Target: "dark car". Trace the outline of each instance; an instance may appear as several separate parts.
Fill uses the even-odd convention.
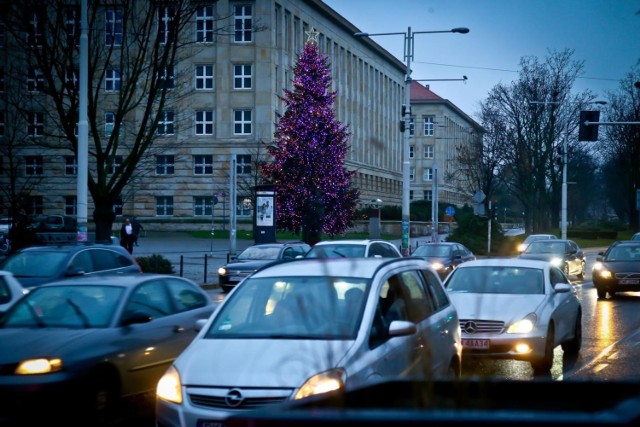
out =
[[[103,244],[72,244],[68,245],[48,246],[35,246],[22,249],[8,257],[0,265],[0,269],[11,272],[14,276],[24,287],[29,288],[53,281],[80,275],[91,274],[132,273],[141,273],[142,271],[135,258],[119,245]]]
[[[86,276],[45,284],[34,289],[10,308],[0,323],[0,399],[3,408],[0,412],[0,425],[37,425],[28,418],[42,416],[42,423],[66,425],[71,416],[81,416],[84,425],[98,425],[98,420],[118,415],[115,410],[121,402],[153,392],[159,379],[174,360],[191,342],[196,335],[195,324],[198,319],[207,319],[216,307],[211,298],[195,282],[178,276],[146,273],[136,274]]]
[[[439,276],[443,279],[460,264],[468,261],[475,260],[476,256],[465,246],[456,242],[431,242],[419,245],[413,252],[411,256],[423,258],[429,262],[434,269],[438,272]]]
[[[518,256],[519,258],[526,259],[545,260],[551,262],[551,264],[562,269],[567,276],[575,275],[578,279],[583,280],[586,267],[586,262],[584,253],[574,241],[563,239],[547,239],[534,241],[530,243],[523,253]]]
[[[610,297],[614,297],[617,292],[623,292],[640,291],[640,241],[634,240],[616,242],[610,245],[607,250],[598,254],[592,270],[592,279],[599,299],[605,299],[608,293]]]
[[[277,242],[275,243],[266,243],[254,245],[247,248],[225,265],[220,267],[218,270],[219,285],[224,292],[228,292],[241,281],[259,268],[271,262],[279,260],[294,259],[305,254],[312,247],[304,242]]]

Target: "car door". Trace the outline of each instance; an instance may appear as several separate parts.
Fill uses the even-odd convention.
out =
[[[569,265],[569,274],[575,274],[580,272],[582,268],[582,262],[583,256],[576,243],[572,241],[567,242],[566,256],[567,262]]]
[[[562,293],[554,291],[550,297],[551,302],[550,304],[555,327],[556,341],[562,341],[563,337],[567,337],[573,333],[575,317],[578,306],[574,291]],[[550,281],[553,288],[557,283],[571,284],[570,280],[557,267],[550,266]]]

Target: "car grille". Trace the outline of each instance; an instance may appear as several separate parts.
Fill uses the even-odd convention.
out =
[[[462,332],[470,335],[478,333],[502,333],[504,329],[504,322],[500,321],[487,320],[473,319],[460,319],[460,327]]]
[[[240,404],[235,406],[228,404],[226,396],[215,396],[196,394],[189,394],[190,401],[197,406],[230,410],[245,410],[257,408],[268,405],[283,402],[289,398],[286,396],[281,396],[273,397],[275,396],[263,397],[248,397],[242,400]]]
[[[640,279],[640,273],[632,272],[623,272],[621,273],[616,273],[615,275],[616,279]]]

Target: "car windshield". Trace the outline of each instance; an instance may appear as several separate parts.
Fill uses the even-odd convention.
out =
[[[535,241],[530,244],[524,252],[524,253],[529,254],[559,253],[562,254],[566,252],[566,244],[563,242],[555,242],[551,239],[543,241]]]
[[[342,258],[365,257],[366,245],[340,244],[325,244],[323,245],[319,245],[312,247],[305,257],[310,258]]]
[[[481,267],[458,268],[452,274],[447,283],[447,290],[450,292],[473,293],[508,294],[544,294],[544,281],[543,270],[539,269],[516,267],[490,266]]]
[[[366,279],[343,277],[305,276],[304,277],[249,278],[230,296],[206,334],[206,338],[257,338],[350,340],[355,338],[364,307],[369,283]]]
[[[48,286],[36,288],[19,301],[3,322],[2,327],[52,327],[75,328],[103,328],[110,325],[124,289],[120,287],[92,285],[80,286]]]
[[[613,246],[610,250],[606,255],[606,261],[640,261],[640,245],[625,245],[623,246]]]
[[[63,268],[62,266],[66,259],[68,254],[66,252],[46,251],[41,251],[37,252],[31,251],[25,251],[8,258],[2,267],[2,269],[13,273],[15,277],[49,277],[54,275]]]
[[[240,254],[238,255],[237,260],[276,260],[280,252],[281,248],[276,246],[253,246],[246,249]]]
[[[451,251],[451,247],[447,245],[422,245],[418,246],[412,254],[413,256],[430,257],[448,257]]]

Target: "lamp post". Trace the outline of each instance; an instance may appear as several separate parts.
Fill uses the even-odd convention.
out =
[[[402,239],[401,250],[404,255],[409,255],[410,249],[409,233],[410,229],[409,192],[410,194],[410,155],[409,151],[410,143],[409,127],[411,114],[410,109],[411,63],[414,53],[414,35],[419,34],[450,33],[458,33],[465,34],[469,32],[469,28],[459,27],[448,30],[422,31],[412,32],[411,27],[405,32],[371,33],[359,32],[354,34],[355,37],[364,37],[394,35],[404,35],[404,57],[406,65],[405,84],[405,101],[404,120],[405,124],[403,150],[403,155],[402,180],[403,184],[402,191]]]
[[[568,128],[565,132],[563,140],[562,161],[562,176],[561,199],[561,239],[567,239],[567,174],[568,152]],[[557,105],[563,103],[559,101],[530,101],[530,104],[539,104],[548,105],[546,104]],[[591,102],[587,102],[584,104],[593,104],[606,105],[607,101],[595,101]],[[579,103],[578,101],[573,103]]]

